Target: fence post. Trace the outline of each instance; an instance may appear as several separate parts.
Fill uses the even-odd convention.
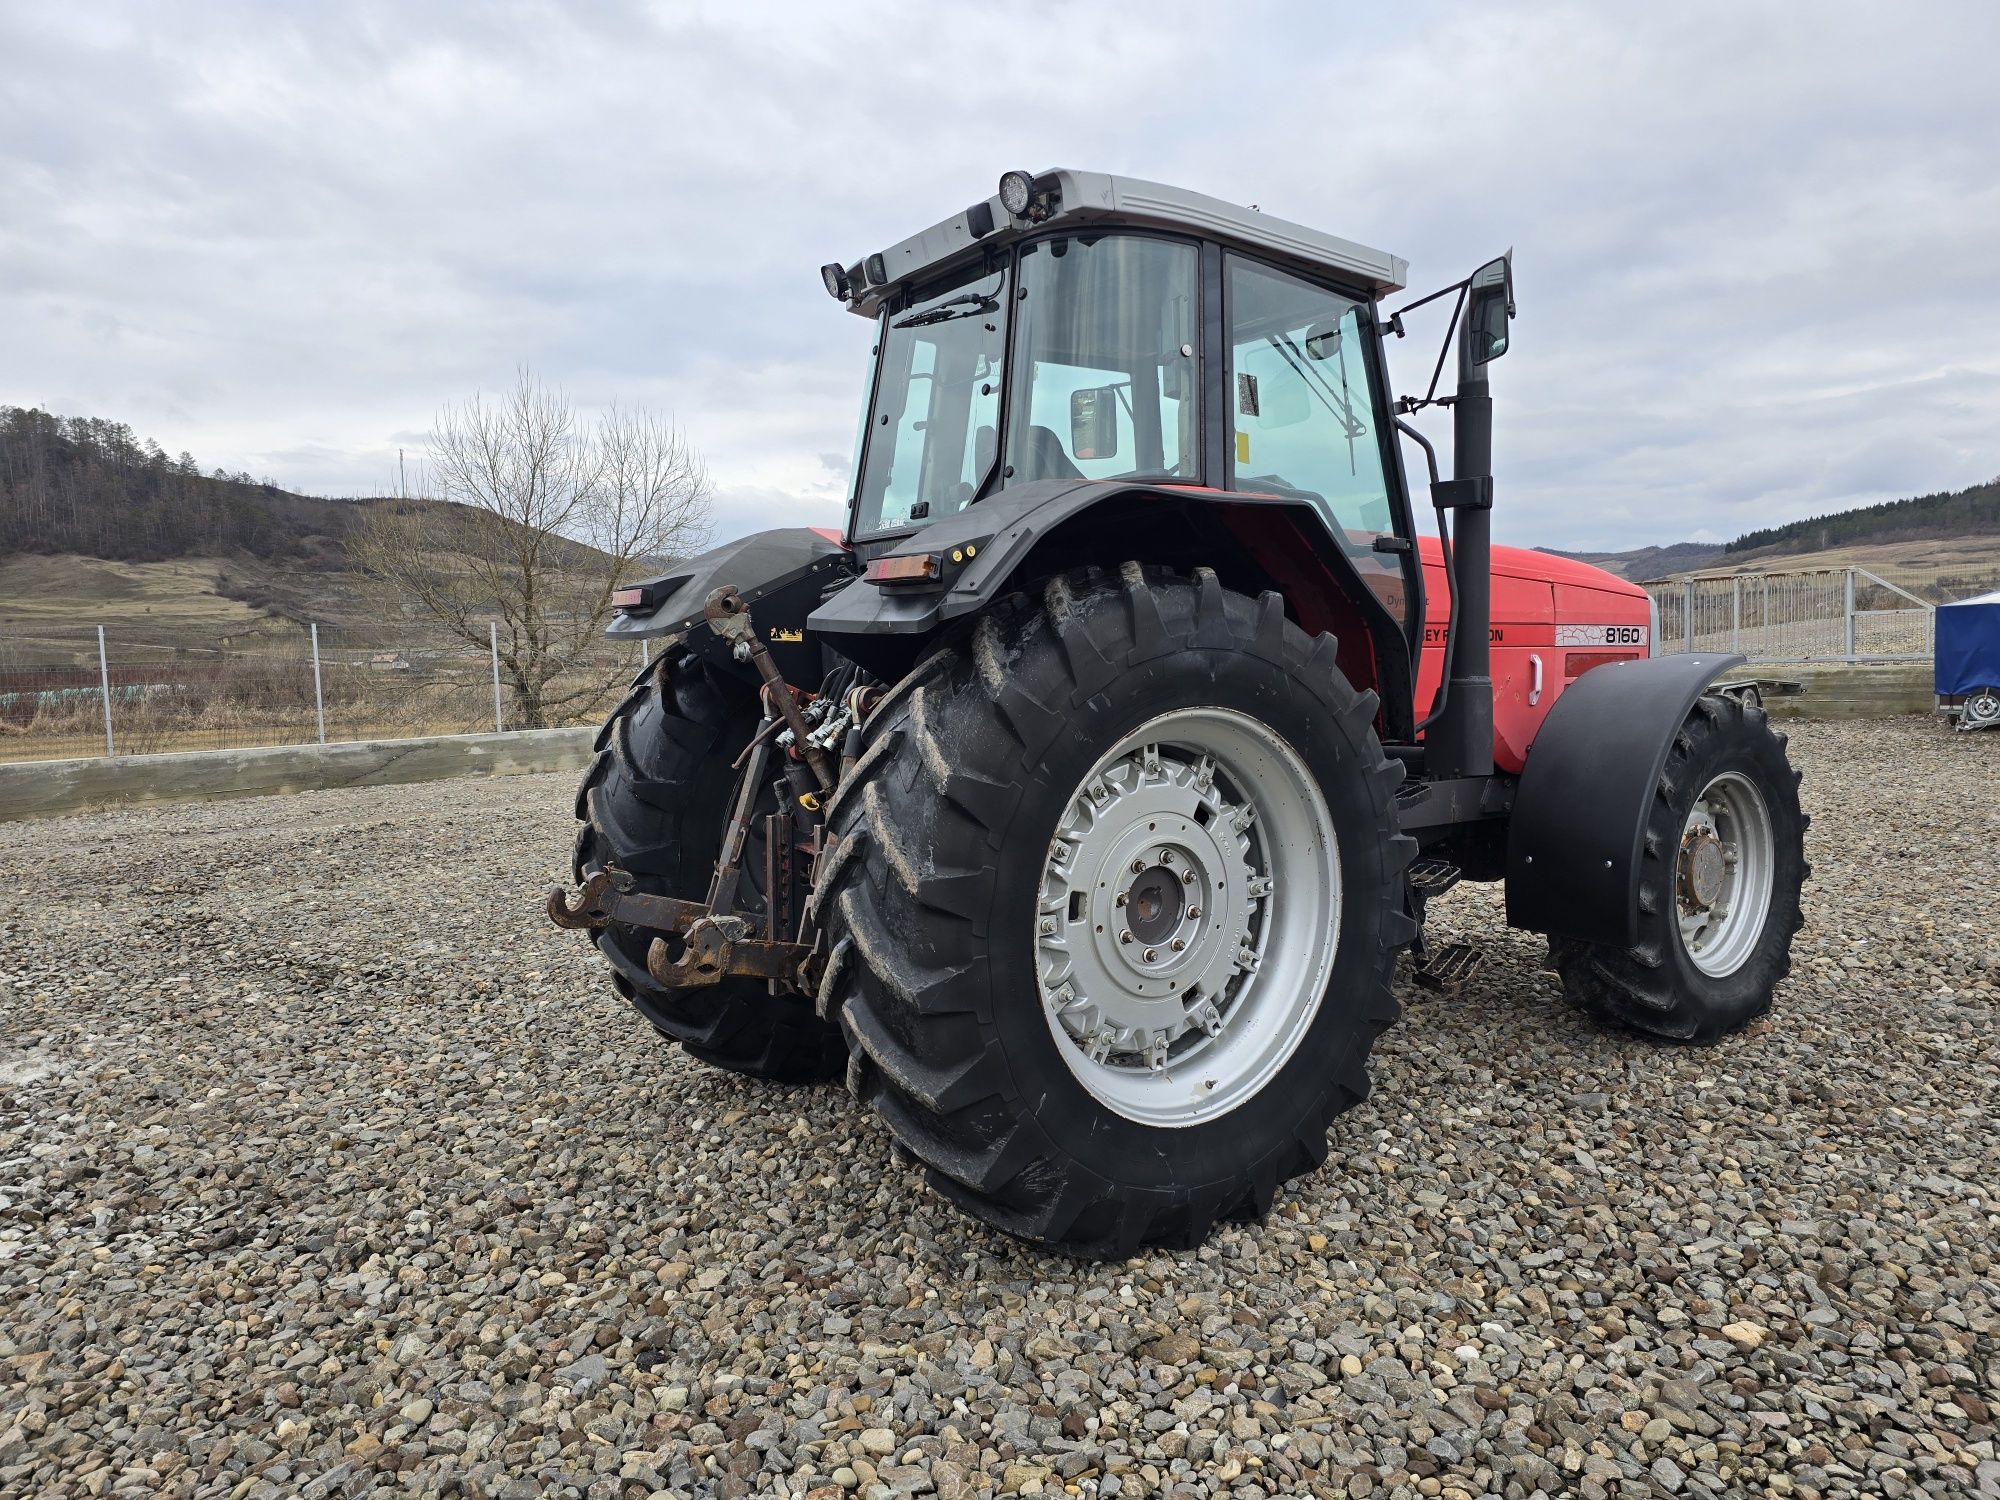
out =
[[[1854,660],[1856,653],[1855,606],[1855,570],[1851,567],[1845,571],[1844,596],[1844,654],[1849,661]]]
[[[496,733],[503,731],[502,695],[497,640],[497,621],[491,621],[489,625],[493,682],[495,729]]]
[[[106,756],[111,759],[115,754],[111,699],[109,684],[105,628],[99,624],[97,631],[99,649],[101,685],[106,741]]]
[[[646,637],[641,639],[642,659],[642,670],[650,665],[650,658],[649,641]]]
[[[1734,578],[1733,586],[1731,620],[1732,653],[1741,655],[1742,579],[1740,574]]]
[[[318,741],[323,746],[326,742],[326,733],[320,653],[316,621],[310,625]]]
[[[1760,628],[1762,633],[1763,653],[1766,657],[1773,655],[1775,649],[1772,642],[1770,605],[1769,598],[1769,575],[1765,574],[1761,576],[1760,607]]]
[[[1691,654],[1694,649],[1694,620],[1696,584],[1691,577],[1684,582],[1684,649]]]

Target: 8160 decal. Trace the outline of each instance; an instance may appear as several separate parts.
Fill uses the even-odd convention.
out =
[[[1646,625],[1622,625],[1612,624],[1592,625],[1556,624],[1554,645],[1561,646],[1624,646],[1645,647],[1649,641],[1650,628]]]

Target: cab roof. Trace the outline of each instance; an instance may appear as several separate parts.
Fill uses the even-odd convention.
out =
[[[1051,169],[1035,176],[1036,199],[1028,216],[1009,216],[997,194],[846,268],[851,293],[849,310],[873,318],[898,291],[928,281],[957,262],[1055,227],[1113,224],[1174,230],[1216,240],[1309,271],[1318,271],[1378,296],[1400,291],[1407,283],[1408,263],[1401,257],[1198,193],[1139,179],[1065,169]]]

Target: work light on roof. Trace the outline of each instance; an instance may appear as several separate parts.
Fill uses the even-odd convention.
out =
[[[1020,171],[1008,171],[999,178],[999,194],[1003,207],[1011,216],[1020,217],[1026,213],[1034,192],[1034,182],[1031,174]]]
[[[849,294],[850,286],[846,271],[838,262],[824,264],[821,269],[823,282],[829,294],[838,299],[846,300]]]

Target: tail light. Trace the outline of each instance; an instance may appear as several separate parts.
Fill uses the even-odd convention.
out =
[[[627,612],[646,612],[655,608],[665,599],[660,580],[615,589],[609,598],[613,608]]]
[[[880,585],[906,585],[930,582],[940,577],[942,572],[942,559],[939,553],[920,553],[879,557],[870,561],[864,574],[867,581]]]

